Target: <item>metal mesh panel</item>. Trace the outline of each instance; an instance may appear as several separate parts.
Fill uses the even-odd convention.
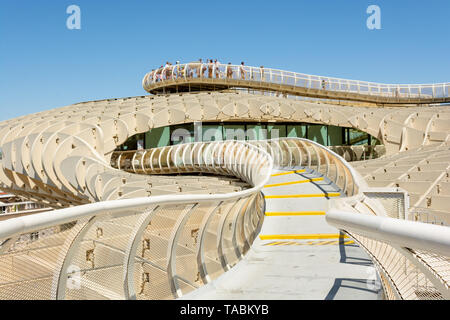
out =
[[[210,206],[212,205],[207,204],[198,206],[189,212],[189,217],[184,227],[180,231],[179,237],[175,249],[176,275],[176,279],[184,295],[194,288],[203,284],[201,279],[197,262],[196,250],[198,243],[198,235],[203,217],[215,208]]]
[[[343,167],[345,167],[339,162],[336,164],[337,168],[337,178],[335,182],[336,185],[342,190],[346,189],[344,188],[346,184],[346,177],[345,172]]]
[[[438,291],[422,272],[408,259],[394,248],[387,244],[358,235],[352,233],[352,237],[363,247],[382,270],[385,275],[391,281],[384,281],[385,290],[388,294],[388,298],[392,298],[397,295],[404,299],[411,300],[444,299]],[[393,292],[397,293],[394,296]]]
[[[77,224],[73,223],[53,228],[31,233],[21,235],[6,252],[0,255],[0,300],[36,300],[51,299],[53,295],[52,285],[53,281],[53,277],[66,253],[65,239],[72,236],[85,222],[80,220]]]
[[[207,272],[208,276],[213,280],[222,274],[224,270],[223,270],[218,253],[218,235],[221,217],[229,212],[234,204],[233,202],[228,202],[219,207],[212,218],[205,232],[204,247],[205,265]]]
[[[406,210],[405,201],[406,197],[405,193],[392,191],[388,192],[376,192],[364,191],[364,195],[372,199],[378,200],[383,206],[386,211],[388,217],[399,219],[406,219]]]
[[[314,146],[308,145],[306,147],[309,152],[310,160],[311,161],[310,164],[311,168],[317,171],[319,163],[318,150],[315,149]]]
[[[236,246],[235,248],[236,254],[239,252],[239,256],[245,254],[245,234],[243,220],[246,213],[246,208],[242,208],[238,214],[236,222],[236,224],[234,227],[232,240],[233,240]]]
[[[382,286],[384,290],[384,294],[386,299],[389,300],[397,300],[398,296],[396,291],[393,287],[389,281],[388,277],[382,272],[380,273],[379,273]]]
[[[443,211],[439,211],[428,208],[420,207],[414,207],[409,209],[410,214],[412,220],[421,222],[426,223],[439,225],[446,226],[450,226],[450,217],[447,212]]]
[[[289,150],[286,146],[281,140],[279,143],[278,141],[279,148],[277,148],[281,153],[281,160],[282,158],[281,166],[286,167],[290,166],[290,154]]]
[[[319,156],[320,163],[319,172],[323,175],[327,175],[328,167],[328,162],[325,153],[326,152],[322,149],[316,149],[317,152]]]
[[[335,158],[328,155],[327,156],[329,160],[329,164],[328,173],[327,177],[332,181],[337,181],[338,173],[338,169]]]
[[[234,226],[233,221],[236,215],[240,213],[241,208],[244,203],[245,199],[241,199],[241,200],[237,202],[235,206],[233,206],[229,213],[228,212],[223,226],[222,243],[222,248],[225,259],[229,266],[232,267],[236,264],[239,258],[236,254],[235,249],[233,245],[233,230]]]
[[[301,156],[301,162],[298,163],[299,166],[307,166],[308,164],[308,156],[307,151],[303,144],[298,140],[293,140],[295,144],[296,144]]]
[[[448,287],[450,287],[450,257],[447,257],[429,252],[421,251],[423,250],[414,250],[414,255],[432,271],[440,280],[442,282]]]
[[[344,182],[343,193],[348,196],[352,194],[353,194],[353,180],[350,172],[347,167],[343,166],[343,173],[345,177]]]
[[[254,206],[256,203],[256,197],[254,197],[247,205],[246,211],[242,211],[238,224],[237,232],[238,238],[237,237],[240,252],[241,251],[244,255],[248,249],[246,246],[246,241],[252,241],[251,237],[253,232],[254,228],[252,221],[253,218],[256,214],[256,209]]]
[[[294,140],[285,140],[285,141],[289,147],[289,152],[291,156],[291,163],[288,165],[292,167],[293,167],[298,164],[301,164],[301,154],[297,144],[296,144]]]
[[[199,287],[193,285],[190,281],[185,281],[184,279],[178,278],[177,277],[178,281],[179,282],[177,282],[181,292],[186,293],[190,292],[194,290]]]
[[[143,234],[141,241],[136,252],[136,256],[140,258],[141,261],[135,263],[134,281],[136,290],[136,299],[170,299],[174,297],[169,281],[170,281],[167,271],[168,262],[167,258],[168,242],[174,227],[185,206],[181,205],[168,205],[157,210]]]
[[[254,214],[251,215],[251,219],[253,228],[252,229],[253,235],[250,241],[253,242],[257,235],[257,234],[262,226],[264,220],[265,214],[264,210],[265,202],[262,193],[261,193],[256,196],[256,205],[255,209]]]
[[[75,248],[73,258],[68,266],[69,270],[76,270],[68,273],[68,277],[79,276],[80,280],[79,286],[69,287],[66,288],[66,299],[123,299],[123,284],[118,280],[123,278],[123,267],[124,256],[133,227],[138,218],[137,214],[127,216],[123,216],[115,218],[108,215],[93,224],[82,238],[79,247]]]
[[[134,267],[136,298],[140,300],[157,299],[165,300],[169,299],[173,299],[173,295],[168,282],[168,278],[166,270],[156,265],[151,263],[147,259],[147,261],[135,264]]]

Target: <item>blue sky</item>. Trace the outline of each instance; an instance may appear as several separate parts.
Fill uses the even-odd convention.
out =
[[[217,58],[221,61],[276,68],[306,73],[388,83],[426,83],[450,81],[450,0],[372,0],[326,0],[228,1],[76,0],[0,0],[0,121],[27,114],[64,106],[81,101],[142,95],[146,94],[141,85],[141,81],[146,72],[166,61],[189,61],[200,58]],[[381,30],[370,30],[366,27],[367,7],[373,4],[381,8]],[[81,30],[66,29],[67,7],[74,4],[81,8]]]

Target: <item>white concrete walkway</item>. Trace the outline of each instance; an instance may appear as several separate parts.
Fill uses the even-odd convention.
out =
[[[182,299],[215,299],[228,300],[239,299],[243,300],[252,299],[382,299],[382,289],[375,280],[377,273],[368,256],[348,238],[326,222],[324,214],[328,207],[329,199],[325,194],[331,197],[339,196],[339,189],[327,179],[308,169],[297,168],[299,172],[276,170],[263,192],[266,198],[266,217],[260,234],[243,260],[226,273],[211,283],[183,297]]]

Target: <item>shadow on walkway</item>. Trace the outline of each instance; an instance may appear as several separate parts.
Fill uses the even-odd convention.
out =
[[[345,299],[347,300],[354,299],[354,297],[361,296],[356,294],[355,290],[359,291],[363,291],[368,293],[367,297],[374,296],[368,294],[375,294],[379,295],[382,289],[373,281],[365,279],[337,278],[329,292],[325,298],[325,300],[332,300],[336,298],[336,296],[341,289],[351,289],[343,293],[341,299]]]
[[[359,246],[355,244],[347,245],[343,244],[348,240],[342,237],[346,234],[339,230],[340,234],[339,244],[340,258],[340,263],[352,264],[366,266],[373,266],[373,261],[369,258],[348,256],[346,251],[346,247],[353,248],[359,248]]]

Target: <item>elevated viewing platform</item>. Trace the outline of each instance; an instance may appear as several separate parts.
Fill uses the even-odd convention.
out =
[[[450,83],[430,84],[384,84],[354,80],[325,77],[267,68],[240,65],[203,63],[199,62],[193,62],[185,64],[178,64],[154,70],[145,75],[143,82],[144,90],[154,94],[208,90],[220,90],[236,88],[245,88],[313,98],[353,101],[369,103],[380,105],[414,105],[450,103]]]

